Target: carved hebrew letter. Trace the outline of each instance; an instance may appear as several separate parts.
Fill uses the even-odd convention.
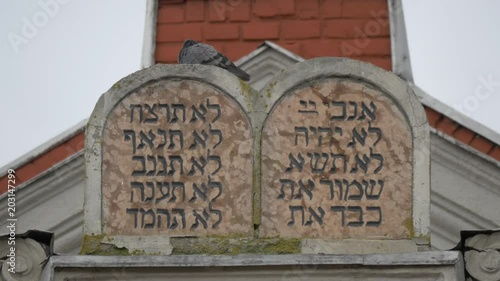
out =
[[[157,147],[157,148],[162,149],[166,145],[167,141],[167,135],[166,130],[161,129],[157,129],[158,135],[163,136],[163,140]]]
[[[144,202],[144,187],[143,183],[139,182],[130,182],[131,188],[131,197],[130,202],[134,202],[134,188],[136,188],[140,190],[141,197],[140,202]]]
[[[199,111],[194,104],[193,106],[192,104],[192,110],[193,112],[192,117],[190,121],[190,123],[194,123],[195,122],[199,119],[200,120],[204,123],[206,122],[206,115],[207,111],[206,107],[202,104],[201,103],[199,107],[200,109]]]
[[[377,182],[374,180],[370,180],[369,182],[371,186],[370,189],[368,183],[366,180],[363,180],[363,184],[365,185],[365,192],[367,200],[377,200],[379,199],[383,189],[384,185],[384,181],[382,180],[378,180],[378,184],[379,186],[378,193],[377,191],[375,195],[374,192],[375,186]]]
[[[218,141],[217,142],[213,147],[213,149],[214,149],[219,146],[222,142],[223,140],[222,131],[217,129],[212,129],[211,123],[209,126],[209,134],[212,136],[216,136],[218,137]]]
[[[214,123],[220,118],[221,114],[221,109],[219,104],[210,104],[210,102],[208,98],[206,102],[208,109],[212,110],[216,110],[217,112],[217,116],[212,119],[211,123]]]
[[[284,171],[287,173],[289,173],[293,171],[294,167],[297,167],[300,173],[301,172],[302,172],[304,162],[304,158],[302,157],[301,153],[298,153],[297,157],[299,160],[299,161],[290,153],[289,155],[290,163],[289,167]]]
[[[375,175],[376,174],[383,168],[384,163],[384,159],[382,155],[380,154],[373,153],[373,149],[371,147],[370,149],[370,158],[377,160],[380,164],[379,165],[374,171]]]
[[[297,111],[300,113],[308,113],[319,114],[316,107],[316,103],[314,101],[310,100],[308,102],[304,100],[301,100],[299,101],[300,105],[304,107],[304,109],[300,110]],[[309,107],[308,109],[308,105],[309,103]]]
[[[140,211],[142,215],[142,228],[154,228],[154,227],[156,224],[156,216],[154,210],[152,209],[144,210],[146,209],[141,208]],[[151,219],[151,221],[147,223],[146,222],[146,216],[149,215]]]
[[[138,221],[137,216],[139,212],[139,209],[137,208],[127,208],[126,211],[127,214],[131,214],[134,215],[134,228],[137,229],[138,225]]]
[[[291,226],[295,224],[295,217],[294,215],[295,211],[300,211],[302,216],[301,226],[302,225],[304,225],[304,207],[302,206],[289,206],[289,207],[291,214],[291,219],[288,223],[288,224],[286,225]]]
[[[371,133],[376,134],[377,136],[377,138],[373,145],[374,146],[376,146],[378,142],[379,142],[382,137],[382,133],[381,129],[376,127],[372,127],[371,122],[369,122],[368,132]]]
[[[203,148],[206,148],[206,142],[208,138],[208,134],[203,130],[201,131],[201,136],[199,135],[197,131],[193,131],[193,138],[194,138],[193,142],[190,146],[190,147],[188,148],[192,150],[196,148],[199,143]]]
[[[365,145],[365,141],[367,137],[367,134],[365,129],[363,128],[361,128],[361,134],[359,134],[356,128],[353,128],[352,132],[353,136],[351,141],[346,145],[349,147],[351,147],[355,145],[357,140],[363,147]]]
[[[346,186],[346,192],[344,197],[346,201],[349,200],[361,200],[363,196],[363,189],[361,185],[357,180],[353,180],[350,184]],[[354,185],[358,190],[358,194],[350,194],[351,186],[353,186]]]
[[[370,159],[365,155],[363,155],[363,159],[362,161],[358,154],[356,154],[355,159],[355,166],[351,169],[351,173],[357,173],[359,169],[359,167],[366,173],[368,168],[369,162],[370,164]]]
[[[295,183],[296,182],[289,179],[279,179],[279,180],[281,184],[280,193],[277,198],[278,199],[284,200],[285,196],[285,187],[288,186],[290,187],[291,194],[290,199],[293,199],[294,197]]]
[[[193,210],[193,215],[194,215],[196,219],[194,223],[192,225],[190,229],[194,229],[198,228],[200,221],[202,224],[204,229],[207,229],[208,225],[207,224],[207,220],[209,219],[209,215],[206,211],[205,208],[202,213],[203,214],[203,218],[196,210]]]
[[[322,133],[326,133],[325,139],[327,139],[330,147],[331,146],[333,145],[333,132],[331,128],[325,127],[317,127],[319,136],[318,143],[318,147],[320,147],[322,145],[323,141],[323,137]]]
[[[148,105],[150,104],[145,104],[146,111],[150,111],[149,112],[152,117],[149,117],[145,118],[144,123],[154,123],[158,122],[158,116],[154,111],[156,110],[157,106],[157,104],[155,104],[152,106]]]
[[[347,208],[348,212],[354,212],[359,214],[358,219],[359,220],[355,221],[348,222],[347,226],[355,227],[359,227],[363,225],[364,224],[363,217],[363,210],[361,207],[357,206],[348,206]]]
[[[210,152],[210,148],[207,152],[207,165],[208,165],[210,161],[215,161],[217,163],[217,167],[211,174],[211,175],[215,175],[218,171],[219,172],[222,167],[222,162],[220,156],[216,155],[211,155]]]
[[[188,173],[189,176],[191,176],[195,174],[197,169],[199,172],[200,170],[201,175],[204,175],[206,164],[207,166],[207,162],[206,160],[202,155],[201,157],[200,155],[199,160],[198,162],[195,157],[192,157],[191,159],[192,165],[191,169]]]
[[[184,209],[183,209],[175,208],[177,209],[172,209],[173,221],[171,226],[169,227],[172,229],[174,229],[178,227],[178,221],[176,216],[175,215],[175,214],[179,214],[181,217],[182,229],[185,229],[186,225],[185,213]]]
[[[376,120],[376,115],[375,115],[377,108],[373,101],[370,101],[370,105],[371,109],[363,102],[362,101],[361,108],[362,106],[362,111],[361,116],[357,119],[361,120],[365,120],[367,114],[369,116],[371,120]]]
[[[303,180],[299,180],[299,190],[297,195],[295,195],[294,199],[302,199],[303,197],[302,192],[305,192],[308,196],[311,201],[313,198],[313,194],[312,192],[315,188],[315,182],[310,179],[307,181],[308,183],[309,188],[306,187],[302,181]]]
[[[295,145],[299,145],[298,144],[299,133],[303,133],[304,134],[305,146],[308,146],[309,139],[308,135],[308,131],[306,127],[295,127]]]
[[[203,183],[202,183],[199,188],[198,185],[195,183],[193,183],[193,195],[191,199],[190,198],[189,203],[196,202],[199,197],[202,201],[207,201],[207,190],[208,192],[207,186]]]
[[[157,167],[156,157],[152,155],[147,155],[147,159],[149,162],[153,162],[153,169],[148,171],[146,175],[149,176],[155,176],[156,174],[156,165]]]
[[[347,120],[354,120],[356,118],[357,114],[357,103],[353,101],[349,101],[348,104],[352,107],[354,107],[353,114],[348,117]]]
[[[174,164],[176,162],[180,163],[179,164],[180,170],[179,168],[180,175],[183,175],[183,160],[181,156],[176,156],[172,155],[174,156],[169,156],[170,166],[170,170],[168,173],[169,176],[171,176],[175,174],[176,170]]]
[[[161,163],[163,168],[159,169],[157,169],[157,176],[163,176],[167,175],[167,162],[165,157],[163,156],[157,156],[158,162]]]
[[[342,114],[340,115],[334,115],[332,114],[331,120],[345,120],[346,118],[346,106],[345,102],[340,102],[332,101],[332,105],[335,106],[339,107],[339,105],[342,109],[341,108]]]
[[[221,182],[216,181],[212,181],[210,177],[208,177],[208,188],[217,189],[218,189],[218,191],[217,195],[213,197],[210,201],[211,203],[213,202],[222,195],[222,186]]]
[[[323,218],[325,214],[325,212],[320,206],[318,209],[318,213],[313,209],[310,206],[309,209],[310,216],[309,220],[305,223],[305,226],[309,226],[312,225],[313,221],[313,217],[321,226],[323,223]],[[319,212],[319,216],[318,214]]]
[[[181,123],[184,123],[186,120],[186,115],[185,108],[184,104],[172,104],[173,112],[173,116],[171,120],[170,119],[170,123],[175,123],[179,121],[179,118],[177,114],[178,111],[182,111],[182,119]]]
[[[214,214],[218,216],[218,220],[212,225],[212,229],[213,229],[217,228],[220,223],[221,223],[222,219],[222,212],[220,210],[214,209],[212,208],[212,204],[210,201],[209,206],[209,210],[210,214]]]
[[[131,175],[134,176],[142,176],[146,174],[146,167],[145,160],[144,156],[133,156],[132,159],[133,161],[137,161],[141,162],[142,166],[142,169],[140,170],[134,170]]]
[[[177,189],[181,189],[181,192],[182,198],[181,202],[184,202],[186,197],[185,186],[183,182],[171,182],[171,199],[167,202],[176,202],[177,197],[175,193],[176,188]]]
[[[327,153],[316,153],[316,152],[312,154],[311,153],[307,153],[307,155],[310,159],[310,165],[312,172],[313,173],[317,173],[321,174],[324,173],[329,159],[329,154]],[[321,160],[322,164],[319,164]],[[314,163],[313,165],[313,161],[314,159]]]
[[[379,219],[375,221],[368,221],[366,222],[366,226],[372,227],[376,227],[380,226],[382,219],[382,215],[381,208],[377,206],[367,206],[366,209],[366,211],[372,212],[374,211],[378,213],[378,215]]]
[[[133,154],[137,153],[136,152],[136,136],[135,131],[131,130],[123,130],[124,136],[124,140],[127,141],[132,141],[133,150]]]
[[[152,202],[155,197],[155,186],[153,182],[146,182],[146,188],[149,188],[151,191],[151,195],[145,198],[144,201],[146,203]]]
[[[328,186],[330,191],[330,200],[333,200],[334,198],[334,182],[332,180],[324,179],[320,179],[320,184]]]
[[[346,173],[347,169],[347,160],[346,155],[342,154],[337,154],[331,153],[330,155],[332,159],[332,166],[330,170],[331,173],[336,173],[337,171],[336,161],[337,159],[341,159],[343,164],[343,173]]]
[[[143,131],[140,131],[140,136],[141,140],[140,143],[137,148],[139,149],[143,149],[147,143],[150,149],[153,149],[154,145],[153,142],[156,137],[156,135],[150,129],[147,136]]]
[[[175,147],[174,136],[177,136],[179,141],[179,145],[181,149],[184,147],[183,136],[183,134],[181,130],[173,130],[169,129],[170,140],[170,144],[168,148],[170,150],[174,149]]]
[[[346,207],[344,206],[332,206],[331,209],[332,212],[336,213],[340,212],[341,214],[341,226],[344,226],[345,224],[345,215]]]
[[[139,104],[131,104],[130,107],[130,117],[131,115],[130,123],[133,123],[134,117],[134,109],[136,109],[137,108],[139,112],[139,123],[142,123],[143,121],[143,115],[142,106]]]
[[[160,228],[161,228],[162,225],[161,221],[162,223],[161,215],[165,215],[165,224],[167,228],[170,226],[170,214],[168,210],[166,209],[159,208],[156,210],[157,216],[157,227]]]
[[[161,112],[162,108],[166,109],[165,110],[165,114],[166,120],[168,122],[170,122],[171,118],[170,120],[170,109],[168,104],[158,104],[159,111]]]
[[[161,195],[162,196],[156,199],[156,204],[157,204],[161,201],[166,199],[170,194],[170,186],[169,182],[157,182],[157,186],[159,191],[160,191]],[[166,188],[166,191],[164,191],[164,188]]]

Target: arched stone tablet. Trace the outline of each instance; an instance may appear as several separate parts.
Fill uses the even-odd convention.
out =
[[[198,237],[232,235],[247,236],[252,234],[252,186],[253,154],[252,127],[242,100],[242,87],[238,79],[218,68],[201,66],[171,65],[158,65],[131,75],[117,83],[113,88],[101,97],[91,117],[86,135],[86,155],[87,167],[85,232],[89,235],[102,235],[119,240],[119,237],[143,236],[146,241],[148,236],[173,237],[193,236]]]
[[[272,94],[275,103],[270,110],[262,130],[262,179],[261,190],[262,224],[260,228],[261,237],[357,239],[362,240],[428,238],[429,230],[429,140],[427,120],[420,104],[406,84],[395,75],[365,63],[345,59],[321,58],[303,62],[277,76],[264,90]]]

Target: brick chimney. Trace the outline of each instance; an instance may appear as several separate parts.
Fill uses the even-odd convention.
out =
[[[159,0],[158,9],[155,58],[156,63],[176,63],[178,53],[184,40],[188,38],[210,44],[234,61],[256,49],[265,40],[271,41],[306,59],[321,56],[347,57],[372,63],[387,70],[391,70],[391,43],[387,0]]]

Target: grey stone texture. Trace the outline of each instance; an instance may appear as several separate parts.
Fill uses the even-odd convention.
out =
[[[463,260],[459,252],[427,252],[423,253],[371,255],[250,255],[226,256],[209,256],[203,255],[159,257],[155,256],[125,257],[80,256],[52,257],[43,273],[41,281],[85,280],[118,280],[129,281],[137,279],[151,281],[170,279],[177,280],[334,280],[342,281],[355,280],[383,281],[388,280],[415,280],[464,281]]]

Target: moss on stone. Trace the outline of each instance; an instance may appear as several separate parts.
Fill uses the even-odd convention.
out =
[[[415,237],[413,222],[412,218],[409,218],[405,220],[404,223],[405,228],[410,232],[410,237],[413,238]]]
[[[274,80],[270,82],[266,92],[267,92],[267,97],[270,98],[271,98],[272,95],[272,91],[275,85],[276,85],[276,80],[275,82]]]
[[[116,90],[120,90],[121,89],[121,85],[120,82],[116,82],[112,87],[112,89]]]
[[[82,247],[80,253],[80,254],[84,255],[88,255],[91,254],[96,251],[96,250],[99,246],[101,242],[104,237],[104,235],[84,235],[82,241]]]
[[[82,248],[79,254],[86,255],[90,255],[113,256],[127,256],[131,254],[127,248],[123,247],[118,247],[114,245],[101,242],[106,236],[102,234],[100,235],[84,235],[83,238]]]
[[[253,108],[252,95],[252,90],[250,86],[242,80],[240,78],[239,83],[240,81],[241,91],[241,96],[243,97],[248,108],[251,109]]]
[[[252,93],[250,85],[249,85],[242,80],[241,79],[239,80],[242,91],[241,94],[244,96],[251,96]]]
[[[242,238],[238,239],[218,238],[172,238],[171,241],[173,248],[172,255],[191,254],[225,255],[252,254],[296,254],[301,252],[301,244],[300,239],[285,239],[281,238],[269,239],[256,239]]]

